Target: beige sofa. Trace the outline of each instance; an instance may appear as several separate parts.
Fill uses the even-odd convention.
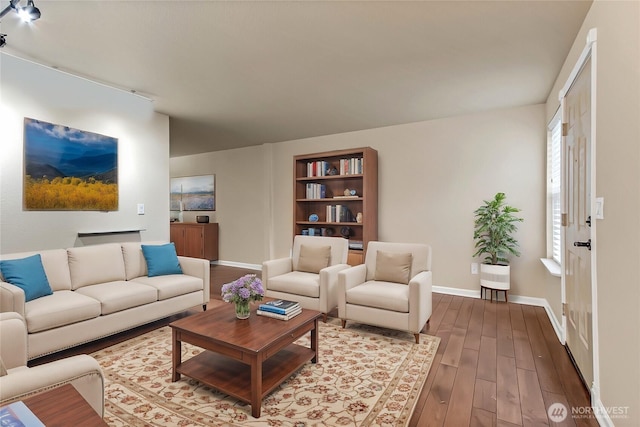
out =
[[[147,277],[147,267],[140,243],[130,242],[48,250],[36,252],[8,254],[0,256],[3,260],[24,258],[31,255],[40,254],[46,276],[53,293],[27,302],[23,289],[6,282],[0,275],[0,312],[16,312],[25,319],[28,335],[28,360],[104,337],[178,313],[198,305],[205,309],[210,297],[209,283],[210,265],[208,260],[184,257],[177,257],[183,274],[175,274]]]
[[[68,384],[72,385],[92,407],[101,418],[104,412],[104,380],[103,373],[97,361],[88,355],[77,355],[30,368],[27,365],[27,335],[25,321],[18,313],[0,313],[0,355],[2,366],[0,370],[0,407],[18,400],[22,400],[32,395]]]

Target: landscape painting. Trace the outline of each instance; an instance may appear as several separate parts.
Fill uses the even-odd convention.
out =
[[[215,175],[204,175],[202,176],[193,176],[187,177],[171,178],[170,183],[170,209],[173,211],[215,211]]]
[[[118,139],[30,118],[24,118],[24,205],[26,210],[72,210],[113,211],[118,209]]]

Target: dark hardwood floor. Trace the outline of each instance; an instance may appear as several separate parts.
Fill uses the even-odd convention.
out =
[[[567,408],[590,406],[589,394],[583,385],[565,349],[558,340],[544,309],[537,307],[453,296],[433,293],[433,317],[422,332],[441,337],[441,343],[410,423],[409,427],[440,426],[529,426],[535,425],[598,426],[594,418],[574,419],[570,415],[560,424],[549,421],[546,409],[555,402],[563,403]],[[176,319],[200,311],[198,306],[192,310],[101,340],[31,361],[31,366],[77,354],[93,352],[165,325]],[[253,270],[215,265],[211,267],[211,301],[208,308],[224,303],[219,299],[221,286],[245,274],[261,273]]]

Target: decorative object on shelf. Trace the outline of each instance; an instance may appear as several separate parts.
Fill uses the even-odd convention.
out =
[[[499,192],[489,201],[485,200],[483,205],[474,211],[475,218],[473,238],[476,242],[475,246],[478,250],[471,256],[475,257],[486,253],[484,261],[480,266],[480,274],[481,294],[485,289],[500,290],[505,291],[505,301],[507,298],[506,293],[510,288],[510,269],[508,255],[519,256],[518,243],[513,235],[517,230],[516,223],[524,220],[513,215],[521,210],[505,204],[506,194]]]
[[[348,189],[345,189],[343,193],[345,197],[346,196],[350,196],[352,195],[351,192],[353,190],[351,190],[347,188]]]
[[[349,195],[351,196],[355,196],[357,195],[357,191],[354,189],[350,189],[349,191]]]
[[[261,280],[254,274],[248,274],[230,283],[223,285],[221,290],[222,298],[225,302],[233,302],[235,305],[236,317],[239,319],[247,319],[250,315],[250,303],[256,301],[262,301],[264,294],[264,289]]]
[[[356,216],[356,222],[360,224],[363,222],[363,216],[362,212],[358,212]]]
[[[317,214],[313,213],[309,216],[309,221],[312,222],[317,222],[319,220],[319,216]]]
[[[26,210],[91,211],[118,211],[118,139],[111,137],[24,117],[24,205]],[[46,196],[53,194],[57,196]]]
[[[215,211],[215,175],[204,175],[200,176],[195,176],[171,178],[170,183],[170,210],[177,211]]]
[[[347,239],[352,235],[353,231],[350,227],[346,226],[345,226],[341,228],[340,232],[342,237],[347,238]]]
[[[196,222],[199,223],[209,223],[209,216],[196,216]]]

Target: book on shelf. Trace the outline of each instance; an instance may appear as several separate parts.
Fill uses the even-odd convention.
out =
[[[305,193],[306,199],[322,199],[326,197],[326,187],[324,184],[310,183],[306,183]]]
[[[350,240],[349,243],[349,249],[356,250],[363,250],[363,241]]]
[[[263,303],[259,305],[259,310],[272,312],[285,315],[297,310],[302,309],[299,303],[295,301],[285,300],[279,299],[277,300],[268,301]]]
[[[18,401],[0,408],[0,425],[4,426],[25,427],[46,427],[29,408],[22,401]]]
[[[346,206],[342,205],[326,205],[326,222],[355,222],[355,218],[351,212]]]
[[[298,306],[298,309],[289,313],[290,314],[281,314],[270,311],[263,310],[259,308],[257,311],[257,314],[263,316],[269,317],[281,320],[289,320],[294,317],[302,313],[302,310],[300,306]]]

